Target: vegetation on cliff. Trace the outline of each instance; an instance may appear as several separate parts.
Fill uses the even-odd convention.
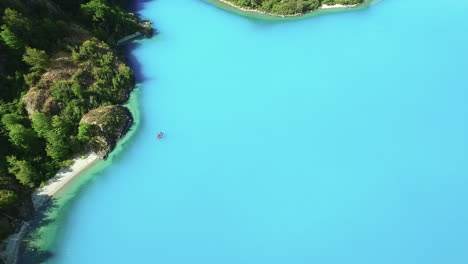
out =
[[[225,0],[238,6],[249,9],[257,10],[268,13],[279,15],[290,15],[303,14],[317,9],[323,5],[334,5],[338,4],[345,5],[350,5],[361,4],[366,0]]]
[[[53,176],[61,166],[78,153],[91,150],[99,151],[104,155],[112,149],[116,140],[122,136],[131,124],[131,116],[127,108],[117,106],[127,100],[134,83],[133,72],[123,61],[116,49],[115,41],[137,31],[142,31],[143,27],[132,14],[124,12],[118,0],[79,0],[75,1],[55,0],[6,0],[0,2],[0,228],[5,232],[0,232],[0,238],[9,233],[15,220],[27,218],[31,192]]]
[[[84,141],[88,142],[85,148],[96,150],[102,156],[106,155],[109,151],[113,149],[118,139],[119,139],[127,132],[133,121],[130,113],[127,108],[117,105],[113,105],[109,106],[103,106],[90,111],[81,119],[78,132],[78,138],[80,138]]]

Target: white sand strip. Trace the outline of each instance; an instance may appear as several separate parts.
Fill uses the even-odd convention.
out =
[[[352,8],[357,6],[357,4],[351,5],[341,5],[343,4],[328,5],[325,4],[323,5],[318,9],[330,9],[347,8]]]
[[[54,177],[47,181],[45,186],[36,190],[32,195],[32,201],[35,208],[37,209],[49,198],[56,194],[60,190],[68,183],[86,169],[101,159],[98,155],[94,153],[90,153],[90,154],[80,157],[74,159],[74,163],[71,167],[67,168],[62,168]]]

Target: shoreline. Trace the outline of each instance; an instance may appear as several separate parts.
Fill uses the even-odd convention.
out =
[[[5,264],[16,264],[17,262],[17,256],[19,251],[20,245],[30,225],[30,222],[25,222],[23,221],[20,229],[18,232],[11,235],[4,241],[5,249],[0,255]]]
[[[75,157],[73,165],[67,168],[61,168],[53,178],[49,179],[43,187],[39,188],[31,195],[33,205],[36,211],[40,208],[43,204],[61,190],[71,181],[78,176],[84,171],[93,165],[97,162],[102,159],[100,156],[93,152],[84,155],[76,158]]]
[[[37,189],[31,194],[31,199],[35,213],[39,212],[42,206],[74,179],[80,176],[86,170],[102,159],[100,156],[93,152],[74,158],[74,164],[67,168],[61,168],[55,175],[55,176],[48,180],[44,186]],[[5,263],[17,263],[18,252],[23,239],[29,229],[30,222],[23,222],[19,231],[9,236],[5,241],[5,250],[0,253],[1,257],[4,259]]]
[[[115,155],[119,155],[122,151],[125,144],[132,139],[134,134],[138,129],[140,122],[140,117],[138,101],[139,95],[139,86],[137,83],[128,101],[123,105],[130,110],[134,119],[132,126],[125,136],[118,141],[115,149],[110,152],[108,157],[105,159],[93,152],[86,154],[84,160],[81,156],[74,159],[76,161],[70,168],[74,166],[79,167],[74,173],[74,175],[68,175],[67,179],[60,178],[62,184],[55,183],[57,188],[52,188],[45,190],[51,196],[43,197],[39,202],[37,209],[34,203],[35,213],[33,219],[27,222],[22,222],[21,230],[14,234],[11,240],[9,255],[3,254],[11,261],[4,263],[15,264],[23,259],[20,254],[25,252],[26,246],[23,239],[31,232],[37,228],[35,222],[38,215],[46,211],[49,204],[50,198],[57,197],[59,200],[63,193],[73,192],[74,193],[83,186],[83,181],[86,182],[90,179],[89,175],[95,174],[96,170],[100,171],[106,168],[113,159]],[[32,195],[38,195],[38,191],[46,187],[45,186],[36,190]],[[55,175],[51,180],[59,175]],[[63,170],[62,168],[57,174]],[[10,241],[10,236],[8,242]]]
[[[364,2],[360,4],[346,5],[337,4],[333,5],[327,5],[325,4],[321,6],[317,9],[303,13],[299,13],[288,15],[283,15],[271,13],[255,9],[246,8],[232,3],[232,2],[225,0],[211,0],[218,3],[245,13],[251,13],[269,16],[271,17],[288,18],[292,18],[320,12],[320,11],[340,9],[350,9],[357,8],[365,4],[366,3],[370,2],[369,0],[365,0]]]
[[[70,167],[60,168],[54,176],[46,181],[45,185],[35,190],[30,194],[33,210],[33,219],[43,210],[51,199],[68,186],[73,186],[72,182],[86,173],[85,172],[99,162],[105,159],[94,152],[84,154],[80,155],[73,158],[73,163]],[[11,264],[15,264],[21,260],[20,253],[24,244],[23,240],[34,227],[34,220],[22,221],[15,233],[12,234],[2,241],[0,241],[0,263]],[[139,107],[134,105],[139,96],[135,90],[138,85],[135,81],[135,85],[130,94],[128,100],[120,105],[126,107],[130,111],[133,118],[129,130],[124,133],[124,136],[116,141],[116,146],[109,154],[116,152],[118,144],[122,144],[126,142],[130,139],[134,132],[130,133],[133,127],[138,127],[139,121]],[[155,32],[150,21],[142,20],[138,15],[139,22],[144,24],[146,30],[139,31],[120,40],[119,46],[123,46],[137,39],[144,38],[151,38]],[[134,67],[131,67],[132,71],[135,73]],[[125,59],[129,59],[127,54]],[[133,3],[140,1],[131,1]],[[133,10],[133,7],[128,9]]]

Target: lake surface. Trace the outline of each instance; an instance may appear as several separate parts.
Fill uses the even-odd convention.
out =
[[[142,1],[139,12],[153,22],[160,34],[152,39],[140,41],[130,52],[137,64],[139,84],[131,102],[140,112],[131,136],[104,162],[85,175],[81,182],[67,188],[57,200],[58,207],[50,212],[50,220],[40,230],[36,244],[52,253],[43,261],[60,264],[107,263],[217,264],[468,264],[468,1],[441,0],[383,0],[365,9],[284,21],[260,19],[236,14],[209,3],[197,0]],[[154,138],[160,130],[166,135],[159,141]]]

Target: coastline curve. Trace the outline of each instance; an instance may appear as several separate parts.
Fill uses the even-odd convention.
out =
[[[284,15],[272,13],[267,12],[256,9],[252,9],[239,6],[227,0],[203,0],[203,1],[222,9],[241,16],[260,19],[273,20],[278,20],[282,22],[289,20],[293,20],[335,13],[347,11],[358,10],[364,9],[382,0],[365,0],[362,4],[346,5],[342,5],[338,4],[334,5],[323,5],[317,9],[304,13],[298,13],[290,15]]]

